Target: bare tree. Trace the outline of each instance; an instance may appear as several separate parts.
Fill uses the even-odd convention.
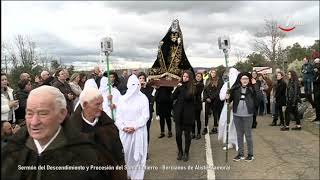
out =
[[[31,67],[36,65],[38,60],[37,58],[36,47],[36,43],[32,41],[28,38],[26,38],[21,35],[17,35],[15,39],[16,40],[15,42],[18,52],[18,57],[20,58],[20,62],[22,66],[29,66]]]
[[[238,62],[242,62],[242,61],[246,56],[246,54],[242,51],[239,49],[235,49],[234,52],[235,57],[236,55],[237,61]]]
[[[273,19],[265,19],[265,24],[263,32],[260,32],[256,33],[256,37],[260,39],[256,39],[254,45],[254,49],[267,57],[267,59],[273,62],[277,61],[277,55],[278,47],[280,44],[281,39],[285,37],[285,33],[279,30],[277,21]],[[266,41],[265,42],[263,38],[267,38],[268,40]]]
[[[16,68],[18,65],[18,59],[15,52],[14,48],[11,47],[9,43],[2,42],[1,45],[1,58],[2,62],[1,64],[5,67],[6,71],[10,71],[11,68]]]

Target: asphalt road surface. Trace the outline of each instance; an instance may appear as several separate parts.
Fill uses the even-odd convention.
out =
[[[253,129],[254,159],[251,163],[243,160],[235,163],[232,159],[238,154],[234,149],[230,149],[228,153],[228,162],[226,162],[226,151],[222,150],[223,144],[217,140],[217,134],[203,136],[198,140],[193,139],[191,143],[189,161],[185,162],[176,160],[177,154],[177,148],[175,140],[174,122],[172,126],[174,136],[171,138],[166,137],[159,139],[160,129],[159,121],[154,119],[151,125],[151,133],[149,149],[150,158],[147,162],[147,169],[145,173],[145,179],[319,179],[319,124],[312,122],[308,119],[302,121],[302,131],[281,131],[279,126],[273,127],[269,126],[272,120],[271,115],[266,115],[257,117],[258,124],[257,129]],[[212,117],[209,121],[209,126],[211,130],[213,122]],[[296,122],[291,122],[292,128]],[[165,130],[167,136],[167,126]],[[245,154],[246,152],[246,143],[245,145]]]

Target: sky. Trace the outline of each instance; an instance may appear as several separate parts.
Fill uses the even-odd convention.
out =
[[[229,57],[230,66],[237,62],[235,54],[240,52],[246,55],[254,52],[253,45],[256,33],[264,30],[265,19],[274,19],[282,26],[286,26],[289,18],[289,26],[296,26],[294,30],[286,33],[286,37],[282,40],[282,46],[286,47],[297,42],[303,46],[311,46],[319,37],[319,1],[143,1],[63,1],[1,1],[1,40],[8,45],[13,44],[16,35],[23,35],[35,41],[39,52],[60,59],[63,64],[72,65],[79,70],[90,69],[106,58],[100,51],[100,40],[105,37],[112,37],[114,46],[114,50],[109,57],[111,68],[150,68],[156,59],[159,41],[164,37],[174,19],[178,19],[183,36],[185,53],[193,67],[211,67],[225,64],[224,55],[218,47],[218,37],[225,35],[229,36],[231,47]],[[101,66],[105,67],[105,61]]]

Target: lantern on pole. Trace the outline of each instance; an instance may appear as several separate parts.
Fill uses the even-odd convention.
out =
[[[108,37],[104,37],[103,39],[102,37],[100,44],[102,53],[103,51],[106,57],[107,67],[108,84],[109,95],[111,96],[112,95],[111,90],[111,82],[110,77],[109,60],[109,56],[113,50],[113,42],[112,38]],[[112,104],[112,99],[113,98],[109,99],[109,103],[111,110],[111,117],[114,121],[114,113]]]
[[[219,37],[218,40],[219,49],[222,49],[224,53],[225,57],[226,71],[227,73],[229,71],[228,62],[228,51],[230,48],[230,40],[228,36],[221,36],[223,37]],[[229,136],[229,132],[230,114],[230,101],[228,98],[227,103],[227,119],[226,136],[226,162],[228,162],[228,148],[229,140],[228,142]],[[229,93],[230,89],[230,84],[229,77],[228,75],[226,79],[227,83],[227,93]]]

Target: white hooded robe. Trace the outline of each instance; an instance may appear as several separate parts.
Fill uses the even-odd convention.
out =
[[[148,142],[147,141],[147,128],[146,124],[149,118],[149,103],[147,98],[140,90],[140,84],[138,78],[134,75],[129,77],[127,85],[128,88],[127,93],[120,97],[117,110],[116,119],[115,123],[119,130],[120,137],[124,150],[125,157],[125,161],[127,166],[127,170],[128,176],[132,179],[143,179],[144,175],[147,153]],[[132,127],[136,130],[132,134],[122,131],[126,127]]]
[[[98,88],[98,87],[94,79],[89,79],[85,82],[84,89],[88,87],[99,89],[99,90],[101,93],[103,97],[103,110],[110,118],[111,116],[111,110],[109,104],[110,104],[108,98],[107,98],[109,95],[108,84],[108,80],[106,77],[102,77],[100,83],[100,87]],[[121,95],[118,89],[117,89],[113,87],[111,89],[112,99],[112,103],[116,105],[116,107],[117,107],[119,99]],[[81,102],[78,102],[74,109],[75,111],[76,109],[80,103]],[[116,118],[116,108],[114,111],[114,118]]]
[[[225,102],[220,116],[218,130],[218,140],[222,140],[224,144],[225,142],[226,144],[226,138],[227,118],[227,103]],[[228,142],[229,144],[233,144],[236,146],[236,150],[238,150],[237,135],[236,129],[235,126],[233,119],[233,115],[232,108],[230,114],[229,133]],[[230,89],[232,87],[236,80],[239,73],[236,68],[231,68],[229,72]],[[225,82],[220,91],[219,97],[220,95],[220,100],[224,101],[226,97],[227,89],[227,83],[229,82]]]

